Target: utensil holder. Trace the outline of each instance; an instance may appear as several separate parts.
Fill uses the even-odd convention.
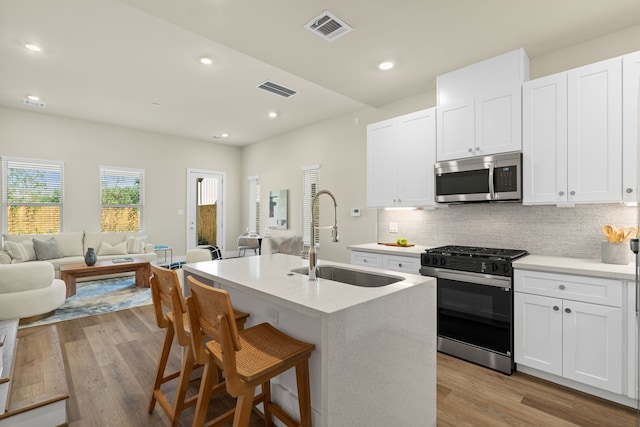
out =
[[[601,259],[603,263],[616,264],[620,264],[625,265],[630,263],[630,258],[631,252],[629,244],[624,242],[618,242],[614,243],[608,242],[601,242]]]

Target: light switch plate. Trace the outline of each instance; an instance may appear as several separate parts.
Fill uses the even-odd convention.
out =
[[[398,223],[389,223],[389,233],[397,233],[398,231]]]

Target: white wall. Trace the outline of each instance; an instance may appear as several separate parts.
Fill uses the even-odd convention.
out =
[[[145,169],[145,230],[151,243],[168,245],[174,248],[174,255],[184,255],[186,242],[186,215],[178,215],[178,210],[186,211],[186,169],[192,168],[227,172],[226,192],[229,202],[226,207],[226,250],[236,250],[236,239],[240,229],[239,208],[241,157],[240,148],[101,124],[87,121],[0,107],[0,156],[21,157],[65,161],[64,231],[88,230],[100,231],[100,208],[99,165]]]

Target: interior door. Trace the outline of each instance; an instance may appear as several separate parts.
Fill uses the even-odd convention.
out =
[[[187,250],[203,245],[216,245],[224,253],[223,247],[225,239],[224,228],[224,190],[225,174],[221,172],[187,169],[187,215],[186,222],[187,228],[186,233],[187,239],[186,246]]]

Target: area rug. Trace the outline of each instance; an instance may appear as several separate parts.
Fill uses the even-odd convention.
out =
[[[143,288],[135,286],[135,276],[83,282],[77,284],[76,295],[66,299],[65,303],[50,316],[44,319],[26,324],[20,327],[28,327],[46,324],[122,310],[145,305],[152,304],[150,288]]]

